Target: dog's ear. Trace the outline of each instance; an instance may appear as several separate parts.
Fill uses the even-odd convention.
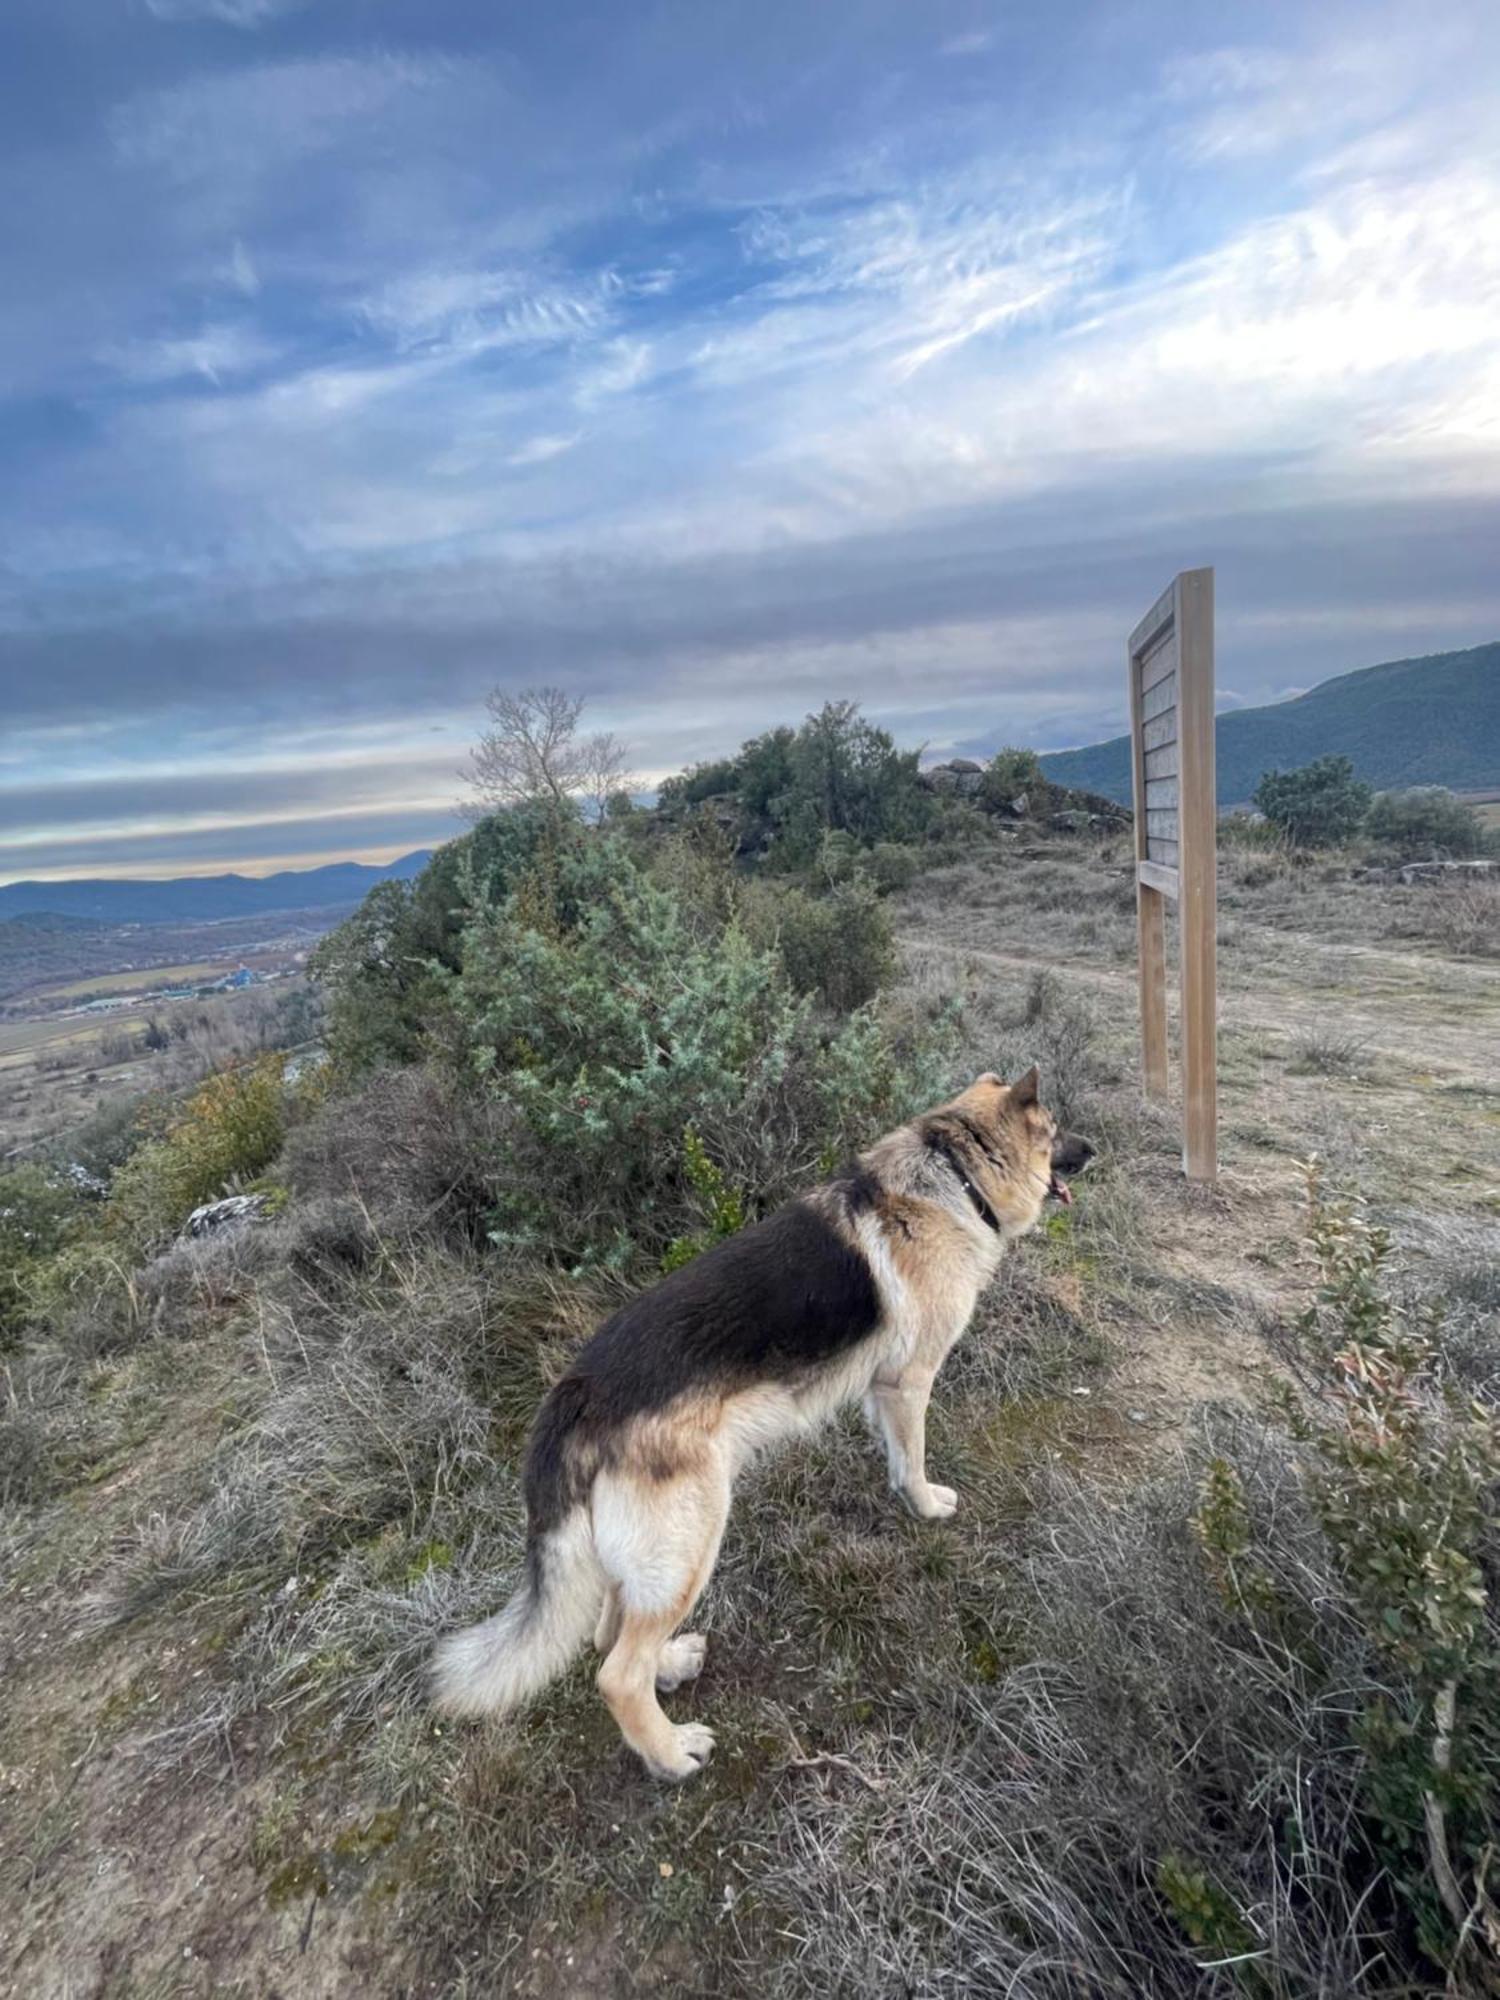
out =
[[[1009,1092],[1012,1102],[1021,1107],[1031,1106],[1037,1103],[1039,1094],[1039,1068],[1034,1064],[1010,1086]]]

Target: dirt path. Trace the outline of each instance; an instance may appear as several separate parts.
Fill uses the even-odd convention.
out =
[[[1500,1059],[1489,1053],[1500,1048],[1500,966],[1423,958],[1375,947],[1325,941],[1300,933],[1244,925],[1232,953],[1221,954],[1219,977],[1220,1026],[1288,1040],[1310,1031],[1329,1031],[1366,1043],[1374,1050],[1429,1072],[1437,1065],[1485,1086],[1500,1082]],[[942,953],[1023,977],[1042,968],[1128,1001],[1134,1023],[1135,966],[1035,951],[1012,953],[907,932],[899,941],[909,955]],[[1285,963],[1291,950],[1322,967],[1323,977],[1309,981],[1309,965]],[[1242,962],[1253,958],[1255,986],[1237,976]]]
[[[1131,1168],[1150,1232],[1149,1259],[1166,1283],[1154,1309],[1122,1313],[1111,1330],[1112,1366],[1100,1397],[1158,1451],[1175,1451],[1196,1408],[1213,1401],[1261,1402],[1282,1368],[1263,1331],[1302,1307],[1310,1278],[1301,1256],[1304,1156],[1333,1149],[1356,1181],[1378,1196],[1412,1200],[1403,1132],[1427,1134],[1427,1177],[1466,1210],[1500,1214],[1500,1062],[1500,966],[1442,959],[1236,920],[1220,958],[1221,1172],[1214,1188],[1190,1188],[1169,1156]],[[1019,988],[1040,968],[1093,995],[1103,1004],[1105,1035],[1128,1067],[1135,1051],[1134,963],[1068,953],[1016,952],[941,938],[931,924],[900,939],[909,956],[948,959],[991,970]],[[1434,1092],[1442,1103],[1441,1141],[1432,1143]],[[1318,1068],[1320,1046],[1340,1069],[1335,1075]]]

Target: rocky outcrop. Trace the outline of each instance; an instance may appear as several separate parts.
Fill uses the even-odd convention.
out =
[[[1404,885],[1451,882],[1457,880],[1483,879],[1497,875],[1496,863],[1489,859],[1415,861],[1387,866],[1365,867],[1351,871],[1353,880],[1380,885]]]
[[[1083,835],[1104,838],[1126,831],[1130,825],[1130,817],[1117,808],[1103,812],[1080,806],[1067,806],[1048,815],[1046,824],[1052,831],[1079,836]]]
[[[925,788],[941,795],[971,797],[977,796],[982,789],[984,777],[983,767],[970,759],[959,758],[921,771],[917,779]]]

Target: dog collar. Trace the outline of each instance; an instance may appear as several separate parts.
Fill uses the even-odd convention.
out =
[[[939,1153],[956,1177],[982,1220],[996,1235],[1003,1233],[1001,1223],[991,1204],[972,1180],[946,1140],[934,1137],[928,1140],[929,1147]]]

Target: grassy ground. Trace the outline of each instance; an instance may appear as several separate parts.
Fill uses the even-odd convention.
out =
[[[1162,1828],[1209,1854],[1241,1807],[1314,1757],[1318,1710],[1210,1631],[1183,1524],[1207,1450],[1234,1455],[1257,1508],[1287,1511],[1283,1465],[1264,1440],[1286,1320],[1306,1296],[1297,1162],[1316,1149],[1365,1186],[1435,1298],[1480,1300],[1500,1201],[1500,963],[1448,955],[1413,899],[1226,854],[1221,944],[1223,1176],[1211,1191],[1183,1184],[1172,1113],[1143,1105],[1134,1087],[1133,901],[1123,858],[1059,846],[924,877],[902,907],[906,1005],[962,991],[971,1068],[1040,1060],[1052,1099],[1103,1147],[1098,1177],[1010,1262],[939,1385],[930,1422],[930,1465],[963,1495],[956,1521],[932,1528],[895,1512],[856,1418],[759,1469],[742,1490],[700,1624],[710,1637],[704,1677],[669,1699],[675,1717],[711,1720],[720,1746],[702,1779],[678,1791],[654,1787],[622,1748],[582,1663],[524,1718],[486,1731],[436,1725],[420,1701],[419,1666],[433,1635],[505,1593],[520,1546],[515,1454],[543,1383],[611,1298],[604,1281],[550,1284],[340,1197],[306,1145],[288,1214],[262,1232],[161,1259],[107,1320],[83,1313],[13,1389],[0,1763],[0,1987],[29,1994],[996,1995],[1387,1992],[1355,1911],[1331,1918],[1298,1869],[1337,1838],[1335,1803],[1292,1791],[1303,1847],[1266,1840],[1266,1923],[1298,1930],[1263,1986],[1248,1988],[1170,1922],[1148,1860]],[[412,1101],[386,1109],[393,1148],[418,1125]]]

